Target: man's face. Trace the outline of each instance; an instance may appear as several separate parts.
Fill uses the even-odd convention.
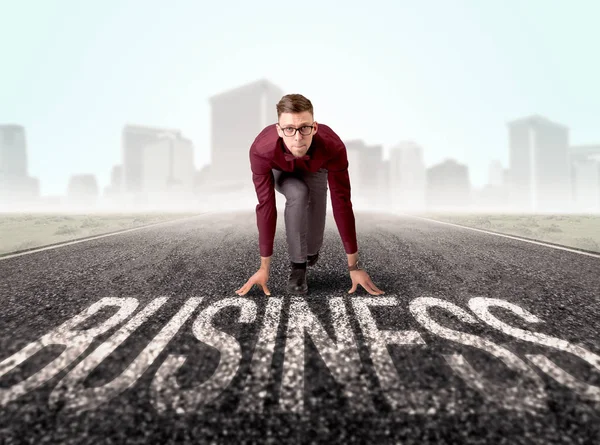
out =
[[[282,113],[279,119],[278,125],[276,126],[279,136],[283,138],[285,144],[292,154],[297,157],[300,157],[305,155],[310,147],[313,137],[317,132],[317,123],[313,119],[313,115],[307,111],[299,113]],[[302,135],[300,131],[296,131],[293,136],[287,136],[284,133],[284,129],[290,127],[296,129],[303,127],[304,126],[314,126],[311,133],[307,135]]]

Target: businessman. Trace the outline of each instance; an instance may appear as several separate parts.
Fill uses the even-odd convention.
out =
[[[265,294],[269,296],[268,282],[277,218],[275,190],[284,195],[286,200],[284,214],[286,237],[291,266],[287,290],[295,294],[305,294],[308,290],[306,275],[307,266],[313,266],[318,260],[324,234],[328,184],[335,219],[347,257],[348,270],[352,283],[349,293],[355,292],[359,284],[373,296],[385,293],[374,284],[366,271],[360,267],[353,209],[350,197],[350,186],[346,147],[336,133],[329,127],[314,120],[313,107],[311,101],[299,94],[290,94],[282,97],[276,106],[278,122],[263,129],[253,142],[249,153],[252,176],[258,200],[256,211],[261,261],[260,269],[235,293],[243,296],[255,285],[261,286]]]

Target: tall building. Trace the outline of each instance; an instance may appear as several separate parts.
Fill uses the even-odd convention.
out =
[[[468,171],[468,167],[452,159],[447,159],[442,162],[431,167],[426,171],[427,191],[427,206],[429,209],[446,210],[463,209],[471,206],[471,190]]]
[[[193,147],[191,141],[183,137],[178,133],[169,133],[160,139],[144,148],[142,159],[142,189],[148,198],[148,202],[152,202],[156,204],[165,204],[174,199],[190,199],[193,191],[195,170],[194,164]]]
[[[115,165],[111,170],[110,180],[110,184],[105,187],[105,195],[108,197],[114,197],[120,194],[123,188],[123,169],[122,165]]]
[[[17,125],[0,125],[0,172],[3,178],[23,178],[27,177],[27,160],[25,132],[24,127]]]
[[[120,192],[130,197],[135,203],[146,204],[152,202],[160,193],[160,199],[167,199],[189,197],[193,188],[194,167],[193,144],[189,139],[184,138],[179,130],[133,125],[126,125],[123,130],[122,140],[123,146],[123,159]]]
[[[426,170],[423,158],[423,148],[414,142],[404,141],[390,148],[389,171],[390,206],[395,210],[422,211],[426,209]]]
[[[249,156],[249,149],[255,138],[266,126],[277,122],[277,116],[276,105],[284,94],[280,88],[265,79],[262,79],[213,96],[209,98],[211,110],[211,155],[210,182],[221,188],[252,188],[252,183]]]
[[[552,122],[541,116],[535,115],[513,121],[508,123],[509,138],[510,188],[511,204],[519,210],[536,212],[559,211],[569,210],[571,192],[569,158],[569,131],[566,126]]]
[[[144,172],[143,173],[144,148],[159,141],[163,134],[176,132],[179,130],[133,125],[127,125],[123,128],[122,135],[122,140],[123,192],[133,194],[143,192],[142,188]]]
[[[570,147],[572,190],[573,210],[585,212],[596,212],[600,211],[600,144],[598,145],[582,145]]]
[[[488,185],[495,187],[499,187],[504,185],[504,170],[502,165],[499,160],[493,160],[490,164],[488,170]]]
[[[96,207],[99,193],[99,189],[96,178],[93,174],[81,174],[71,176],[67,188],[67,195],[68,205],[74,207],[92,209]]]
[[[27,146],[24,126],[8,124],[6,125],[0,125],[0,203],[5,204],[31,204],[39,198],[39,182],[37,178],[33,178],[28,175],[28,167]]]
[[[380,145],[368,145],[362,140],[349,140],[344,142],[347,152],[349,165],[348,170],[351,183],[351,191],[353,204],[370,208],[375,208],[385,205],[387,200],[387,179],[384,173],[386,166],[383,160],[383,147]]]

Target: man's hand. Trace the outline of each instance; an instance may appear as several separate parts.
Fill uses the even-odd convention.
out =
[[[269,273],[265,268],[261,267],[253,276],[249,278],[247,282],[239,289],[235,291],[238,295],[244,295],[256,284],[261,286],[263,290],[266,295],[270,295],[270,291],[267,286],[267,282],[269,277]]]
[[[350,275],[352,282],[352,287],[348,293],[354,293],[356,290],[359,283],[367,292],[373,295],[380,295],[386,293],[381,290],[374,284],[366,271],[362,269],[358,270],[350,271]]]

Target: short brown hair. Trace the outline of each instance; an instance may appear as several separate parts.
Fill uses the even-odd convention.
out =
[[[278,120],[282,113],[298,113],[306,111],[310,112],[314,117],[312,102],[301,94],[289,94],[283,96],[276,106],[278,118]]]

